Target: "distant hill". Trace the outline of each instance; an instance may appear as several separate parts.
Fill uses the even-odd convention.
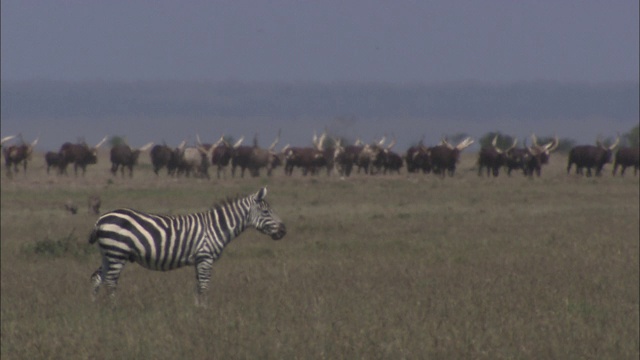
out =
[[[73,82],[37,80],[1,83],[1,97],[2,135],[19,132],[36,134],[44,128],[56,135],[56,127],[65,128],[57,135],[65,138],[51,140],[54,145],[96,131],[137,139],[151,136],[175,142],[174,136],[191,136],[200,131],[215,134],[237,132],[230,135],[252,136],[259,131],[263,143],[271,142],[276,127],[294,128],[289,141],[306,143],[314,129],[320,131],[325,127],[352,136],[372,137],[392,132],[405,138],[404,143],[417,141],[421,134],[434,132],[427,138],[438,137],[453,130],[479,136],[478,132],[499,130],[505,132],[536,131],[536,124],[550,124],[547,134],[560,131],[568,132],[576,124],[603,124],[602,128],[590,130],[584,127],[585,138],[593,137],[592,131],[610,136],[607,125],[612,125],[612,131],[624,132],[638,121],[640,89],[638,82],[597,84],[581,83],[530,82],[503,84],[468,82],[427,84],[349,83],[267,83],[162,81],[106,82],[99,81]],[[157,122],[180,118],[181,123],[159,126]],[[458,124],[456,130],[450,124]]]

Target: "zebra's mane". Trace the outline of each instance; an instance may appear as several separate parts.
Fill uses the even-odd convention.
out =
[[[214,210],[219,209],[226,206],[227,205],[236,202],[239,198],[240,200],[240,196],[236,195],[235,197],[227,197],[221,200],[217,201],[216,200],[212,206],[211,205],[211,210]]]
[[[249,197],[250,196],[244,195],[246,196],[238,195],[234,196],[236,197],[227,197],[224,199],[220,201],[215,202],[213,206],[210,208],[213,210],[219,209],[233,203],[235,203],[239,201]],[[261,200],[266,203],[265,199]]]

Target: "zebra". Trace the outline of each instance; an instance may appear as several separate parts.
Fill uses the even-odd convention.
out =
[[[165,271],[176,269],[185,266],[195,266],[197,280],[195,299],[196,306],[206,307],[205,294],[211,276],[213,263],[219,258],[225,246],[250,225],[275,240],[283,238],[286,233],[286,226],[264,199],[267,194],[267,188],[263,187],[257,192],[244,198],[228,199],[204,212],[185,215],[169,216],[150,214],[127,208],[118,209],[104,214],[97,221],[89,237],[89,244],[98,243],[102,259],[101,266],[91,275],[93,288],[91,300],[95,301],[101,285],[105,284],[111,303],[115,308],[116,300],[115,293],[120,274],[126,262],[135,262],[150,270]]]

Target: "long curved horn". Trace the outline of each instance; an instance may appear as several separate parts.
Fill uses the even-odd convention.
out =
[[[195,145],[197,146],[195,146],[199,153],[204,154],[202,155],[207,155],[208,153],[207,149],[204,147],[198,144]]]
[[[620,139],[619,134],[613,144],[609,146],[609,150],[613,150],[619,145],[620,141]]]
[[[326,137],[326,133],[324,131],[323,133],[318,140],[316,145],[316,149],[320,151],[322,151],[324,142]]]
[[[396,145],[396,138],[394,135],[391,142],[387,147],[387,150],[391,150],[392,147]]]
[[[220,145],[224,140],[224,135],[222,135],[219,140],[218,140],[211,146],[215,148],[216,147]]]
[[[202,145],[199,135],[200,134],[196,134],[196,144],[200,146]]]
[[[30,148],[34,149],[33,148],[35,147],[39,140],[39,137],[37,138],[31,143]]]
[[[497,146],[498,134],[496,134],[491,143],[493,147],[497,149]]]
[[[145,151],[151,148],[154,144],[154,142],[150,142],[148,143],[138,149],[142,152]]]
[[[456,149],[461,150],[462,150],[468,147],[475,142],[470,138],[472,137],[468,137],[465,139],[455,147]]]
[[[242,143],[244,139],[244,136],[241,136],[239,140],[236,141],[236,143],[234,143],[232,147],[235,148],[239,147]]]
[[[107,140],[108,136],[105,136],[95,147],[95,149],[97,149],[104,144]]]
[[[554,136],[553,140],[549,143],[545,145],[545,148],[547,152],[551,152],[558,148],[559,142],[559,140],[556,134]]]
[[[276,138],[272,144],[270,145],[268,149],[271,151],[273,151],[273,150],[279,141],[280,137],[280,132],[279,132]]]
[[[385,141],[386,141],[386,136],[384,136],[378,141],[377,145],[381,147],[383,146]]]
[[[181,151],[184,150],[184,149],[186,145],[186,140],[184,140],[179,144],[180,145],[176,148]]]
[[[539,146],[537,142],[537,138],[535,134],[533,133],[531,136],[533,146],[538,147],[539,147]]]
[[[517,138],[514,137],[514,139],[513,143],[509,148],[505,150],[505,152],[509,152],[510,151],[516,147],[518,141]]]
[[[441,140],[440,145],[443,145],[450,149],[454,149],[454,146],[453,146],[449,143],[445,137],[444,136]]]
[[[8,136],[1,139],[0,141],[0,145],[5,143],[11,140],[17,136],[13,135],[12,136]]]
[[[598,135],[596,141],[596,146],[599,147],[604,148],[604,146],[601,140],[601,135]]]

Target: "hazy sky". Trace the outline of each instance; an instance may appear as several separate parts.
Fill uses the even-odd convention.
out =
[[[607,81],[637,81],[639,76],[639,4],[638,0],[520,1],[507,0],[449,1],[182,1],[2,0],[1,6],[1,75],[4,80],[44,79],[63,80],[154,80],[158,79],[268,81],[345,81],[432,82],[470,80],[499,82],[546,80],[598,82]]]

